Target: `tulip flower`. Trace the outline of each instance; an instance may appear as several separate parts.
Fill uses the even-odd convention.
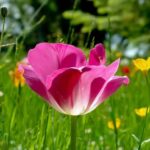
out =
[[[30,88],[45,99],[50,105],[58,111],[65,114],[71,115],[71,135],[70,150],[76,150],[76,117],[72,117],[89,113],[101,104],[105,100],[115,92],[120,86],[124,84],[128,84],[129,80],[126,76],[115,76],[116,71],[117,72],[119,64],[119,59],[115,61],[111,64],[107,66],[105,64],[106,61],[105,50],[102,44],[97,44],[90,52],[89,60],[87,60],[81,49],[78,48],[72,45],[60,43],[40,43],[34,48],[30,50],[27,57],[28,61],[28,64],[20,66],[20,70],[24,72],[23,74],[26,81]]]
[[[85,56],[82,51],[78,48],[72,45],[59,43],[40,43],[34,48],[30,50],[27,57],[29,62],[29,65],[21,65],[20,69],[23,69],[24,73],[24,77],[27,83],[31,89],[41,96],[53,107],[58,111],[65,114],[72,115],[83,115],[89,113],[97,107],[117,90],[120,86],[124,84],[128,84],[129,80],[126,76],[115,76],[119,65],[119,59],[115,61],[111,64],[107,66],[105,64],[106,61],[105,50],[102,44],[97,44],[90,52],[89,60],[86,60]]]

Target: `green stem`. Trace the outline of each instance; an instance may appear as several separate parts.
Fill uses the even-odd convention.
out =
[[[71,116],[71,132],[70,130],[71,134],[70,132],[71,139],[70,146],[70,150],[76,150],[76,136],[77,122],[77,117],[75,116]]]
[[[55,150],[55,130],[54,132],[55,129],[55,125],[54,127],[55,123],[54,124],[55,120],[54,121],[55,114],[55,110],[53,108],[52,111],[51,118],[52,116],[51,120],[52,126],[52,150]]]
[[[147,120],[147,118],[148,114],[147,116],[148,111],[148,107],[147,105],[146,111],[146,115],[144,121],[141,135],[139,143],[138,150],[141,150],[142,143],[145,129]]]
[[[115,110],[114,109],[115,107],[113,99],[111,100],[110,101],[112,110],[111,113],[111,117],[114,125],[114,129],[115,141],[115,149],[117,150],[118,148],[118,131],[116,125],[116,121]]]
[[[67,36],[66,42],[71,44],[73,42],[73,38],[74,34],[75,33],[73,28],[72,23],[71,23],[69,27],[69,28]],[[72,11],[73,11],[72,16],[73,18],[73,14],[74,12],[77,8],[80,1],[81,0],[75,0],[74,2]]]
[[[4,29],[5,25],[5,18],[3,18],[2,23],[1,38],[0,39],[0,53],[1,51],[1,50],[3,42]]]
[[[47,109],[47,113],[48,113],[45,119],[45,125],[43,133],[44,137],[42,146],[42,150],[44,150],[46,146],[47,134],[48,122],[49,114],[48,107]]]
[[[110,61],[112,61],[112,55],[111,42],[112,37],[111,30],[111,23],[110,16],[108,16],[108,31],[109,35],[108,42],[109,49],[108,47],[110,54]]]
[[[89,32],[88,33],[87,38],[85,44],[85,48],[87,48],[90,40],[91,31]]]
[[[147,116],[148,112],[148,108],[149,110],[148,104],[146,110],[146,115],[144,121],[141,135],[139,143],[138,150],[141,150],[142,143],[145,129],[147,121],[148,114]],[[148,94],[150,90],[149,87],[150,89],[149,85],[148,76],[146,72],[145,77],[147,86],[149,91],[148,90]],[[149,97],[150,99],[150,94]]]

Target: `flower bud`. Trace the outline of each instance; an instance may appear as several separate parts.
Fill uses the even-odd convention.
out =
[[[1,7],[0,12],[1,10],[1,15],[4,19],[7,15],[7,7]]]

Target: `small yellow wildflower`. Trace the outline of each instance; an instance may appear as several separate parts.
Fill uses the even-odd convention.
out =
[[[107,124],[108,126],[108,128],[113,129],[115,129],[115,126],[113,121],[112,120],[107,122],[109,123]],[[120,129],[121,121],[119,118],[116,118],[115,122],[117,130],[119,127]]]
[[[140,58],[133,60],[133,64],[137,67],[136,68],[144,72],[149,70],[150,68],[150,58],[149,56],[147,60]]]
[[[139,116],[141,117],[145,117],[146,115],[147,108],[145,107],[141,107],[143,108],[135,109],[135,113]],[[148,107],[148,114],[150,110]]]
[[[25,84],[25,80],[23,76],[23,71],[21,71],[18,69],[19,63],[15,66],[17,67],[12,71],[9,72],[9,74],[11,77],[15,86],[15,87],[19,87],[19,85],[23,86]]]

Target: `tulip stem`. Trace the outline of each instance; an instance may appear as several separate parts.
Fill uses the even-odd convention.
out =
[[[70,146],[70,150],[76,150],[76,135],[77,121],[77,117],[75,116],[71,116],[71,129],[70,133],[71,139]]]

